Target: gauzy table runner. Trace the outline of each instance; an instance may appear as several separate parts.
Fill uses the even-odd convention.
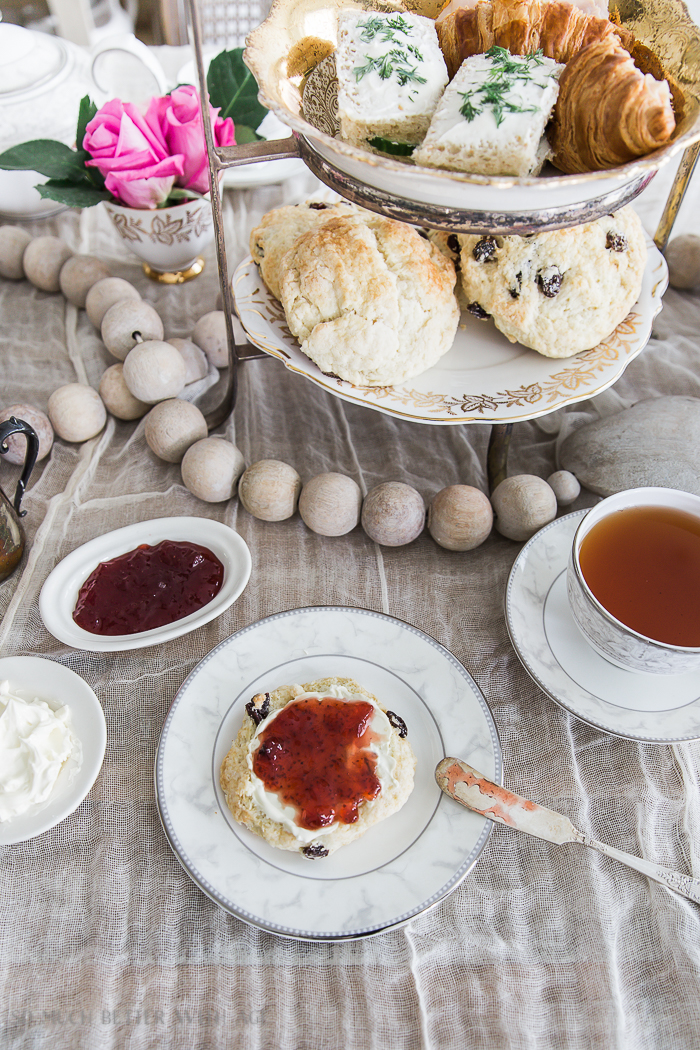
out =
[[[72,816],[34,840],[0,849],[0,1046],[7,1048],[277,1048],[287,1050],[563,1048],[694,1049],[700,1038],[700,911],[697,906],[596,853],[575,845],[557,847],[497,825],[473,871],[447,899],[403,928],[360,941],[314,944],[283,939],[247,925],[216,907],[192,882],[167,844],[156,810],[152,771],[159,733],[172,699],[189,672],[222,638],[274,612],[325,603],[386,612],[428,632],[461,660],[487,698],[501,736],[505,785],[566,814],[593,836],[681,871],[700,872],[700,804],[697,744],[657,745],[609,736],[563,711],[534,684],[511,647],[504,619],[505,581],[522,546],[493,533],[480,548],[463,554],[445,551],[425,533],[407,548],[379,548],[359,529],[334,540],[311,533],[298,517],[272,524],[251,518],[237,502],[202,504],[183,487],[178,466],[157,461],[144,442],[144,424],[109,420],[103,434],[81,446],[56,441],[50,459],[37,469],[25,499],[28,551],[18,572],[0,587],[1,655],[35,654],[60,662],[84,677],[104,705],[108,734],[105,762],[91,793]],[[251,549],[254,570],[245,593],[223,616],[185,637],[148,649],[105,655],[76,651],[49,636],[38,613],[39,589],[58,560],[95,535],[147,518],[188,514],[212,517],[237,529]],[[292,464],[305,480],[330,469],[354,477],[364,492],[383,480],[407,481],[429,500],[442,486],[460,482],[486,489],[487,426],[423,426],[342,402],[270,359],[242,363],[237,407],[220,432],[239,445],[248,463],[274,457]],[[43,410],[54,387],[77,380],[96,385],[110,360],[84,313],[24,282],[0,282],[2,402],[29,401]],[[673,394],[700,396],[698,297],[670,289],[650,343],[609,393],[542,420],[515,425],[508,471],[546,477],[555,469],[558,434],[646,397]],[[98,208],[28,225],[32,233],[58,232],[75,251],[95,253],[135,286],[164,316],[166,336],[188,336],[199,316],[215,307],[218,289],[214,253],[209,249],[205,274],[183,287],[163,288],[147,281]],[[267,209],[305,196],[316,185],[309,175],[280,185],[226,193],[225,216],[230,272],[247,251],[248,231]],[[671,171],[660,174],[637,206],[652,234],[670,183]],[[685,204],[675,233],[698,228],[695,192]],[[592,506],[598,498],[584,490],[569,510]],[[10,492],[18,471],[3,463],[2,484]]]

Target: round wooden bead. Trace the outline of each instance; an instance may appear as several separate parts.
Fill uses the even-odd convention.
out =
[[[53,444],[54,434],[50,421],[44,413],[30,405],[23,403],[16,403],[9,406],[0,412],[0,422],[4,422],[12,416],[27,423],[35,430],[39,443],[37,462],[43,460],[49,453]],[[6,440],[8,451],[1,460],[17,465],[22,465],[25,460],[27,442],[26,437],[20,434],[12,434]]]
[[[131,350],[124,362],[123,375],[127,386],[134,397],[149,404],[153,404],[177,396],[184,390],[186,371],[184,360],[177,350],[169,343],[157,340],[150,340],[138,344]]]
[[[67,300],[78,308],[84,308],[88,292],[99,280],[108,278],[110,274],[108,267],[96,257],[88,255],[74,255],[65,262],[60,270],[59,279],[60,290]]]
[[[490,534],[493,522],[493,511],[488,497],[480,490],[472,486],[458,484],[443,488],[434,497],[428,510],[428,530],[435,541],[444,548],[455,551],[467,551],[478,547]]]
[[[131,421],[142,417],[149,411],[150,405],[134,397],[126,385],[123,375],[123,364],[119,362],[109,367],[103,375],[99,385],[99,393],[108,411],[117,418],[124,421]]]
[[[325,536],[340,536],[350,532],[359,523],[362,501],[361,489],[353,479],[339,473],[331,472],[315,476],[303,486],[299,499],[299,511],[303,521],[315,533]]]
[[[369,537],[376,543],[387,546],[400,546],[411,542],[419,536],[424,527],[426,510],[423,499],[419,492],[413,487],[401,482],[387,482],[378,485],[369,492],[364,501],[361,516],[362,527]]]
[[[224,438],[213,436],[198,441],[187,450],[182,461],[181,470],[183,483],[190,492],[200,499],[209,502],[222,502],[230,499],[235,493],[237,483],[245,468],[244,457],[238,448]]]
[[[574,474],[565,470],[559,470],[550,475],[547,479],[547,484],[551,487],[554,492],[558,505],[564,506],[574,502],[580,493],[581,486]]]
[[[85,308],[89,319],[96,328],[101,328],[105,313],[114,304],[125,299],[141,300],[141,296],[135,287],[125,280],[117,277],[107,277],[99,280],[91,287],[86,297]]]
[[[205,353],[190,339],[184,339],[175,337],[168,340],[181,354],[185,362],[186,370],[186,385],[204,378],[208,375],[209,365]]]
[[[28,231],[21,227],[13,225],[0,226],[0,277],[19,281],[25,277],[23,262],[24,253],[32,238]]]
[[[700,285],[700,236],[693,234],[682,234],[671,240],[667,247],[665,255],[669,270],[669,282],[675,289],[690,289]]]
[[[72,383],[60,387],[51,394],[48,401],[48,414],[55,431],[63,440],[71,442],[83,442],[97,435],[105,425],[107,415],[105,407],[98,393],[90,387],[80,383]]]
[[[495,526],[498,532],[507,538],[518,541],[524,541],[557,516],[557,501],[554,492],[546,481],[536,476],[524,474],[507,478],[498,485],[492,494],[491,501],[495,516]]]
[[[212,311],[201,317],[195,326],[191,337],[194,343],[204,351],[212,365],[219,368],[228,366],[228,347],[225,315],[223,311]]]
[[[187,401],[175,398],[159,402],[153,407],[146,418],[145,425],[145,437],[147,443],[157,457],[171,463],[179,463],[190,446],[207,436],[208,430],[205,417],[197,406]]]
[[[25,275],[38,289],[48,292],[58,292],[60,287],[59,276],[63,265],[73,253],[67,245],[57,237],[47,235],[35,238],[27,245],[23,257],[23,264]]]
[[[107,310],[103,318],[101,328],[102,339],[108,351],[115,357],[123,361],[135,345],[142,341],[162,340],[164,335],[163,323],[156,310],[148,303],[140,299],[129,298],[115,303]]]
[[[276,460],[263,460],[251,465],[243,474],[238,485],[238,492],[242,505],[256,518],[267,521],[280,521],[291,517],[295,512],[301,488],[301,480],[296,470],[286,463]]]

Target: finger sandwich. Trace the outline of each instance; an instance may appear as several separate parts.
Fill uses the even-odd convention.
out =
[[[411,147],[422,142],[438,102],[448,81],[448,76],[433,20],[406,12],[387,14],[371,11],[346,10],[339,13],[336,64],[338,83],[338,107],[341,138],[357,146],[375,151],[409,155]]]
[[[436,109],[422,145],[412,154],[416,164],[476,174],[525,176],[538,174],[550,152],[544,132],[558,94],[558,79],[564,67],[538,52],[525,56],[512,55],[505,49],[495,46],[484,54],[471,56],[463,62]]]

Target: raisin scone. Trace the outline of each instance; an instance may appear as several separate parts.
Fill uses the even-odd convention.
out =
[[[300,235],[324,223],[333,216],[357,214],[361,210],[355,206],[341,201],[330,203],[310,200],[302,204],[281,206],[266,213],[250,234],[249,247],[253,260],[258,266],[265,283],[275,298],[280,299],[280,276],[282,259]]]
[[[594,347],[611,334],[625,318],[639,297],[647,253],[642,223],[631,207],[625,207],[616,213],[577,227],[525,236],[494,236],[460,235],[460,273],[469,311],[480,317],[491,316],[497,328],[512,342],[520,343],[550,358],[563,358]]]
[[[290,331],[299,339],[302,351],[326,374],[360,386],[390,386],[416,376],[436,363],[451,348],[459,321],[460,312],[454,292],[456,277],[453,263],[411,226],[360,209],[358,215],[334,217],[298,238],[281,262],[280,295]]]
[[[328,856],[401,808],[412,791],[415,761],[403,719],[381,706],[378,700],[352,679],[331,677],[309,683],[283,686],[270,693],[258,694],[247,704],[244,722],[221,766],[220,782],[233,818],[277,848],[299,852],[311,859]]]

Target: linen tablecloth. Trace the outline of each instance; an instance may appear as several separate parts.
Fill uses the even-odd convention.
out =
[[[474,869],[449,898],[402,929],[351,943],[301,943],[267,934],[226,914],[200,892],[177,862],[158,821],[152,769],[160,730],[174,694],[197,662],[233,632],[277,611],[323,604],[358,606],[402,618],[442,642],[471,672],[493,712],[502,743],[505,785],[562,812],[597,838],[676,869],[700,874],[699,746],[646,744],[608,735],[567,714],[535,686],[510,645],[504,618],[504,589],[520,545],[493,533],[481,547],[465,554],[445,551],[425,533],[407,548],[379,548],[359,529],[333,540],[313,534],[298,517],[272,524],[251,518],[236,502],[204,505],[183,488],[178,467],[157,460],[144,442],[144,422],[122,423],[110,418],[103,434],[81,446],[57,441],[49,459],[35,471],[25,500],[28,549],[19,571],[0,587],[0,651],[3,656],[34,654],[60,662],[85,677],[104,706],[108,735],[105,761],[92,791],[74,814],[36,839],[0,849],[0,1046],[7,1048],[279,1048],[285,1050],[564,1048],[691,1049],[700,1045],[700,908],[589,849],[552,846],[497,825]],[[150,648],[105,656],[72,650],[46,632],[37,609],[40,589],[52,567],[76,546],[103,532],[147,518],[189,514],[213,517],[236,529],[250,547],[254,567],[248,588],[226,614],[183,638]],[[239,446],[248,463],[274,457],[293,464],[304,480],[329,469],[350,475],[365,492],[383,480],[407,481],[428,501],[439,488],[458,481],[485,489],[489,426],[425,426],[342,402],[270,359],[241,363],[236,411],[219,431]],[[56,386],[77,380],[96,386],[110,360],[84,313],[24,282],[0,282],[2,404],[26,400],[43,409]],[[556,468],[557,433],[650,396],[700,393],[698,297],[670,289],[648,345],[609,393],[544,419],[515,425],[508,472],[548,475]],[[58,232],[75,251],[97,254],[160,310],[167,336],[188,336],[199,316],[215,307],[218,287],[213,250],[203,275],[182,287],[164,288],[147,281],[98,208],[28,225],[32,233]],[[308,175],[282,185],[225,193],[225,218],[230,269],[246,254],[249,228],[268,208],[303,197],[317,185]],[[653,234],[673,173],[664,170],[637,204],[646,225]],[[674,232],[698,230],[697,190],[692,187]],[[19,471],[3,463],[2,484],[10,492]],[[592,506],[598,498],[584,490],[570,510]]]

